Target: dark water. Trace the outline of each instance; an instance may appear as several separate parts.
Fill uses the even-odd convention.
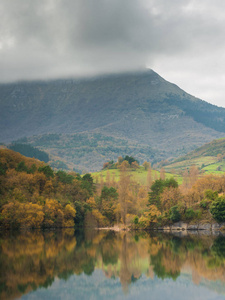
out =
[[[196,234],[189,235],[181,238],[173,235],[155,234],[116,233],[108,231],[99,231],[76,232],[70,230],[42,232],[27,232],[16,234],[5,233],[0,235],[0,299],[95,299],[183,299],[211,299],[225,299],[225,236],[207,236]]]

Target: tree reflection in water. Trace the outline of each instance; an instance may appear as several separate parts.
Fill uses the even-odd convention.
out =
[[[117,233],[110,231],[75,231],[71,229],[46,232],[39,231],[25,232],[18,234],[5,233],[0,236],[0,299],[14,299],[40,287],[49,288],[56,278],[67,280],[73,275],[85,274],[91,276],[96,269],[101,269],[107,278],[119,279],[124,293],[128,293],[130,284],[135,283],[144,274],[151,279],[155,276],[161,279],[170,278],[175,281],[181,273],[192,274],[192,279],[195,284],[199,284],[202,280],[219,281],[225,284],[225,237],[221,235],[217,237],[211,236],[188,235],[182,238],[166,234],[129,233],[125,232]]]

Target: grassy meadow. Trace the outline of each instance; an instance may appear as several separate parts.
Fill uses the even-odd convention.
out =
[[[104,182],[109,181],[106,179],[110,179],[112,181],[119,181],[120,175],[120,170],[118,169],[110,169],[106,170],[100,170],[102,171],[92,173],[95,182],[101,180],[101,177]],[[140,168],[136,170],[132,170],[128,171],[129,175],[133,178],[134,181],[139,183],[141,185],[149,185],[148,182],[150,176],[148,174],[148,170],[145,170],[144,167],[140,166]],[[175,177],[174,178],[178,183],[179,184],[183,183],[182,182],[182,176],[180,175],[169,173],[165,173],[165,178]],[[160,172],[152,169],[151,172],[151,180],[153,181],[160,178]]]

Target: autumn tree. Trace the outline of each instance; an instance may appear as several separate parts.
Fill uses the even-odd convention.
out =
[[[65,207],[64,212],[64,227],[74,227],[75,223],[74,225],[74,219],[76,214],[76,210],[69,204],[68,203]]]
[[[157,221],[157,219],[161,214],[159,210],[156,206],[157,205],[150,205],[149,208],[149,210],[143,214],[139,220],[139,224],[142,225],[140,226],[146,229],[152,227]]]
[[[145,211],[147,211],[148,207],[147,209],[148,199],[148,190],[146,186],[141,186],[138,191],[137,200],[137,213],[140,217]]]
[[[120,179],[118,184],[119,186],[118,192],[119,194],[119,200],[121,211],[121,218],[124,225],[126,225],[127,209],[129,191],[130,181],[130,177],[127,173],[127,168],[129,165],[127,161],[123,161],[120,167],[121,171],[120,172]]]
[[[165,169],[162,167],[160,171],[160,178],[163,180],[165,180]]]
[[[188,169],[185,169],[182,175],[183,179],[182,188],[185,193],[190,187],[190,179]]]
[[[169,209],[173,206],[178,205],[176,204],[181,203],[183,198],[179,188],[175,187],[166,187],[162,192],[160,196],[162,211],[169,211]]]
[[[152,178],[152,174],[151,165],[149,162],[147,177],[147,186],[149,189],[152,185],[152,180],[153,182]]]
[[[197,180],[199,175],[199,171],[197,167],[195,165],[191,166],[191,167],[189,171],[190,181],[190,186],[192,187]]]
[[[138,165],[137,161],[135,161],[131,163],[131,167],[133,170],[137,170],[139,167],[139,163]]]
[[[60,203],[54,199],[47,199],[45,203],[44,210],[44,227],[48,228],[49,227],[63,227],[64,220],[64,216],[62,207]]]
[[[89,226],[94,223],[92,219],[92,217],[94,217],[94,221],[97,223],[97,227],[104,227],[109,225],[109,223],[107,219],[99,210],[97,206],[96,201],[94,197],[90,197],[87,201],[87,203],[90,207],[91,208],[91,212],[88,213],[86,217],[86,224]]]
[[[42,224],[44,218],[43,207],[37,204],[28,203],[10,202],[3,207],[2,216],[2,222],[5,228],[18,229],[22,227],[29,228],[39,228],[43,225]]]
[[[150,166],[150,163],[146,161],[142,164],[146,172],[149,168]]]

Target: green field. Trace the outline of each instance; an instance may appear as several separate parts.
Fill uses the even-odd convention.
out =
[[[104,170],[97,172],[92,173],[92,175],[95,181],[96,181],[98,177],[98,182],[102,176],[104,182],[105,182],[107,177],[111,180],[113,179],[113,177],[116,182],[119,181],[120,175],[120,170],[116,169],[107,169],[109,170]],[[132,171],[128,171],[129,175],[133,178],[133,180],[141,184],[142,185],[147,185],[148,171],[147,171],[141,166],[138,170]],[[182,182],[182,177],[179,175],[168,173],[165,174],[166,178],[174,177],[180,185]],[[155,170],[152,170],[151,173],[152,181],[153,181],[160,178],[160,172]]]
[[[209,174],[224,174],[225,170],[225,140],[224,138],[218,139],[211,142],[200,147],[184,156],[177,159],[172,162],[165,167],[166,172],[172,172],[172,170],[180,175],[185,169],[189,169],[193,165],[197,166],[202,173]]]
[[[199,169],[202,173],[209,174],[224,174],[225,172],[225,160],[220,161],[219,163],[216,157],[208,156],[200,156],[202,157],[190,159],[179,162],[173,163],[167,166],[165,166],[165,170],[170,173],[173,169],[176,173],[181,174],[185,169],[189,169],[192,166],[194,165],[199,168]]]

